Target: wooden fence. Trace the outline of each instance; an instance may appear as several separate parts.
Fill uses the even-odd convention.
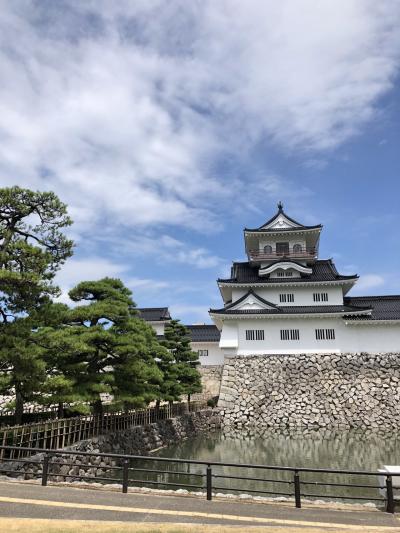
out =
[[[46,421],[33,424],[0,428],[0,445],[45,449],[59,449],[70,446],[79,441],[92,438],[106,433],[119,431],[136,426],[148,424],[161,420],[179,416],[188,412],[198,411],[205,408],[205,403],[199,402],[191,402],[189,403],[178,403],[168,404],[155,408],[138,409],[127,412],[120,412],[101,415],[92,415]],[[18,458],[27,455],[21,450],[11,450],[9,458]],[[4,450],[0,449],[0,459],[3,458]]]

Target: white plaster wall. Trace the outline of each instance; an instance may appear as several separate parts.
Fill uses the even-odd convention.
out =
[[[208,350],[208,356],[202,356],[198,358],[202,366],[205,365],[222,365],[224,361],[224,357],[222,349],[219,346],[219,342],[192,342],[191,345],[192,350],[197,352],[199,350]]]
[[[258,295],[264,299],[280,306],[289,305],[341,305],[343,304],[343,294],[341,286],[331,286],[327,287],[323,286],[315,287],[290,287],[282,284],[282,286],[278,288],[274,287],[255,287],[254,290]],[[248,288],[232,288],[232,301],[233,303],[248,292]],[[294,294],[294,303],[281,303],[279,300],[279,294],[283,293],[289,293]],[[313,292],[317,293],[328,292],[328,302],[314,302],[313,297]]]
[[[229,321],[224,321],[221,334],[219,346],[223,349],[238,349],[238,329],[236,321]]]
[[[157,335],[164,335],[165,329],[165,324],[166,323],[148,322],[153,328],[155,331]]]
[[[347,325],[342,318],[322,319],[264,319],[229,320],[229,336],[231,340],[236,335],[238,346],[236,354],[241,355],[274,354],[329,353],[364,352],[368,353],[393,352],[400,352],[400,325]],[[300,329],[300,341],[280,341],[280,329]],[[318,341],[315,337],[315,328],[335,328],[335,339]],[[245,329],[262,329],[266,332],[264,341],[247,341],[245,337]],[[228,356],[228,350],[221,346],[223,352]],[[223,335],[227,320],[222,331],[221,340]],[[234,350],[229,350],[231,355]]]
[[[396,325],[372,324],[358,325],[351,324],[345,326],[347,335],[346,340],[347,351],[364,352],[368,353],[393,352],[400,352],[400,324]]]

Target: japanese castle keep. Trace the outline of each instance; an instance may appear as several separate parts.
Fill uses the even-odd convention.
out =
[[[358,280],[358,275],[340,275],[331,259],[319,259],[319,244],[322,226],[305,226],[288,216],[280,203],[276,214],[261,227],[243,230],[247,262],[233,262],[230,278],[217,280],[224,307],[209,310],[214,325],[188,325],[192,349],[199,352],[204,398],[216,396],[225,427],[262,426],[297,427],[302,426],[331,428],[396,429],[400,426],[400,296],[348,296]],[[170,317],[167,308],[139,309],[143,318],[151,323],[160,336]]]
[[[288,216],[279,202],[277,213],[260,227],[244,230],[245,250],[249,261],[233,263],[230,278],[217,280],[224,304],[223,308],[210,310],[210,316],[220,332],[220,365],[226,356],[243,356],[276,354],[339,353],[380,353],[400,351],[400,296],[378,296],[352,297],[347,295],[358,279],[357,275],[340,275],[331,259],[320,259],[318,255],[322,225],[305,226]]]

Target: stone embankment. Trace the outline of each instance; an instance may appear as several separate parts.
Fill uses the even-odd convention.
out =
[[[248,427],[255,424],[264,426],[295,427],[302,426],[345,429],[354,427],[359,428],[399,429],[400,425],[400,354],[343,354],[287,355],[236,357],[225,360],[218,406],[221,410],[224,426]]]
[[[74,481],[81,480],[85,477],[94,478],[103,476],[114,466],[119,464],[114,458],[80,455],[79,452],[102,453],[112,453],[130,455],[145,455],[158,448],[201,434],[220,428],[221,422],[219,414],[212,409],[190,413],[182,416],[142,426],[138,426],[118,432],[105,434],[95,438],[83,441],[64,450],[77,451],[76,455],[65,454],[52,457],[49,473],[54,474],[50,479],[56,481],[70,481],[72,475]],[[28,458],[23,463],[17,462],[9,462],[0,468],[0,475],[3,469],[15,470],[9,476],[27,479],[37,478],[42,472],[44,454],[40,453]]]

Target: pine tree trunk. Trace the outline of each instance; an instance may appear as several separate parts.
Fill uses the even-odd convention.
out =
[[[58,403],[57,414],[57,418],[63,418],[64,416],[64,406],[62,402],[60,402]]]
[[[92,403],[93,413],[94,415],[98,415],[102,416],[103,414],[103,407],[102,402],[99,398]]]
[[[188,410],[189,412],[190,410],[190,403],[191,399],[191,395],[190,392],[187,396]]]
[[[22,419],[24,410],[24,403],[22,395],[17,386],[16,388],[15,411],[15,423],[16,425],[20,425],[22,423]]]
[[[155,410],[156,418],[158,419],[160,411],[160,400],[158,399],[157,398],[155,406]]]

